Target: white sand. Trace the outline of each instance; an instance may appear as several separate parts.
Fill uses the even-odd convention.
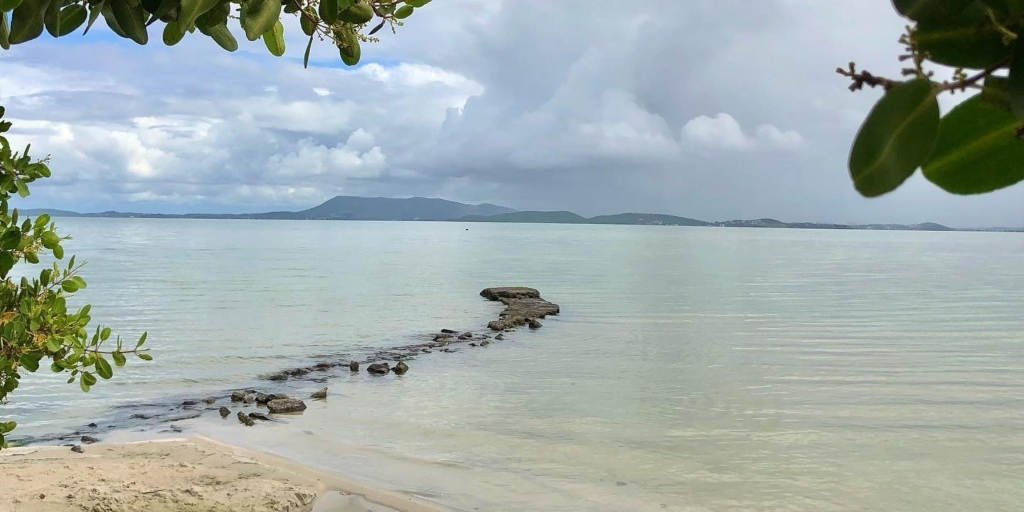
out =
[[[68,447],[22,447],[0,451],[0,510],[12,512],[60,511],[115,512],[151,511],[156,512],[240,511],[253,512],[301,511],[330,512],[436,512],[442,509],[401,494],[372,488],[273,456],[226,445],[204,437],[134,443],[84,445],[84,454],[73,453]]]

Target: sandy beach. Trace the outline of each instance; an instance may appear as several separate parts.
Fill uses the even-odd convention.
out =
[[[69,447],[44,446],[11,448],[0,452],[0,486],[3,496],[0,510],[12,512],[59,511],[116,512],[142,511],[167,512],[207,511],[287,512],[437,512],[443,509],[401,494],[372,488],[277,457],[227,445],[203,436],[119,444],[84,445],[84,453],[73,452]]]

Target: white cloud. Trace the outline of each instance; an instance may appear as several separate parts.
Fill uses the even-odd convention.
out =
[[[758,149],[767,149],[796,150],[803,146],[803,138],[798,132],[791,130],[784,131],[772,125],[765,124],[758,127],[753,136],[747,135],[737,120],[729,114],[719,113],[714,118],[703,115],[690,120],[683,127],[683,138],[690,143],[706,148],[724,150],[738,150],[742,151]]]

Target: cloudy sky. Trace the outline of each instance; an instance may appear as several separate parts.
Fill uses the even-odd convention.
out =
[[[0,54],[0,101],[16,124],[12,138],[52,157],[53,178],[35,186],[28,205],[87,211],[240,212],[307,208],[335,195],[426,196],[469,202],[492,202],[520,209],[569,209],[585,215],[632,211],[668,213],[711,220],[770,217],[793,221],[868,222],[940,222],[956,226],[1024,225],[1024,186],[980,197],[952,197],[915,175],[900,191],[875,200],[855,194],[845,168],[849,147],[859,124],[880,92],[851,93],[833,69],[852,60],[873,71],[898,75],[898,38],[905,25],[886,0],[708,0],[625,2],[618,0],[435,0],[392,34],[382,30],[382,42],[364,46],[361,65],[345,69],[329,44],[316,45],[309,70],[300,65],[304,42],[296,24],[287,26],[289,51],[283,59],[270,56],[261,43],[240,39],[241,49],[231,55],[198,33],[172,48],[163,47],[155,30],[148,48],[118,39],[105,28],[56,40],[47,36]]]

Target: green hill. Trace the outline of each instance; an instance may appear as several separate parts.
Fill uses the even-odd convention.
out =
[[[662,214],[623,213],[623,214],[599,216],[587,219],[588,224],[638,225],[693,226],[707,226],[712,224],[710,223],[695,219],[670,215]]]

